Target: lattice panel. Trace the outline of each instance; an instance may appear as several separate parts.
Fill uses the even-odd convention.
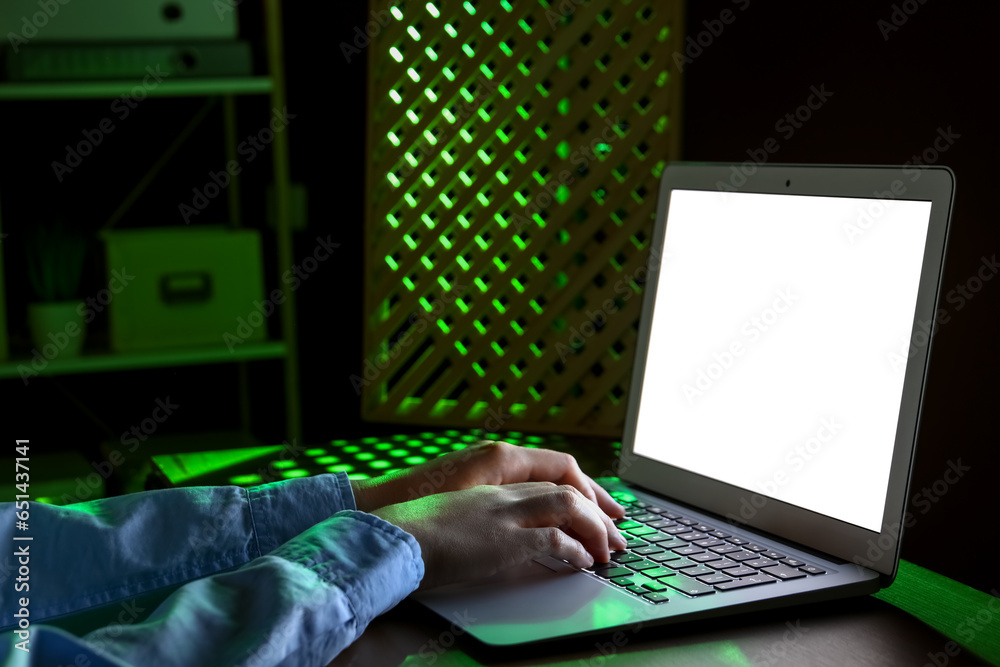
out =
[[[364,367],[351,381],[362,393],[364,418],[374,421],[619,436],[622,428],[659,178],[666,161],[678,158],[679,78],[669,56],[682,48],[682,4],[663,0],[564,2],[477,2],[375,3],[372,16],[393,16],[374,36],[369,50],[369,122],[368,131]]]

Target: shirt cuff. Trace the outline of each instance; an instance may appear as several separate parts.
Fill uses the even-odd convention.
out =
[[[312,526],[327,519],[337,512],[345,510],[357,510],[350,482],[346,473],[334,473],[294,479],[247,488],[251,519],[254,525],[259,555],[265,555]]]
[[[358,635],[372,619],[393,607],[418,587],[424,575],[424,565],[419,544],[413,536],[400,528],[374,515],[355,510],[339,512],[278,549],[272,555],[305,565],[329,584],[334,586],[347,596],[356,619]]]

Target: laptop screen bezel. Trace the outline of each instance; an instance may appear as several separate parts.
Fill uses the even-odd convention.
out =
[[[759,494],[634,453],[633,451],[655,302],[660,254],[664,242],[670,198],[673,190],[732,191],[755,193],[865,198],[890,198],[932,202],[913,323],[933,321],[939,299],[950,216],[954,194],[954,174],[946,167],[803,165],[752,165],[676,163],[667,166],[661,179],[656,222],[650,248],[649,275],[644,294],[618,474],[621,479],[679,501],[813,549],[893,577],[897,567],[914,453],[932,340],[916,348],[905,369],[898,421],[880,533],[783,502]],[[845,484],[845,493],[850,493],[850,484]]]

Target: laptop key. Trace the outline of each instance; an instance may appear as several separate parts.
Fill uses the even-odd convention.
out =
[[[639,561],[627,563],[627,567],[635,571],[640,572],[645,570],[654,568],[659,567],[659,564],[653,562],[647,561]]]
[[[723,574],[718,573],[714,573],[709,575],[702,575],[697,577],[698,581],[710,585],[714,585],[731,581],[731,578]]]
[[[663,529],[663,533],[664,532],[668,534],[675,535],[683,533],[692,532],[692,529],[685,525],[678,525]]]
[[[654,534],[643,535],[643,539],[651,543],[658,543],[658,546],[665,546],[665,548],[672,548],[668,545],[666,546],[662,543],[667,542],[672,543],[676,542],[678,547],[687,544],[683,541],[678,539],[673,536],[662,533],[654,533]]]
[[[649,545],[651,546],[639,547],[632,550],[633,554],[638,554],[644,556],[662,552],[665,550],[657,545]],[[774,562],[770,563],[774,565]]]
[[[669,519],[674,520],[681,519],[682,516],[666,509],[665,511],[661,512],[661,516],[663,516]]]
[[[626,548],[632,549],[648,545],[648,543],[638,538],[634,537],[626,537]]]
[[[737,552],[726,554],[727,558],[736,561],[740,562],[748,560],[756,559],[758,555],[750,552],[743,551]]]
[[[641,583],[641,587],[645,589],[643,592],[661,592],[667,590],[668,587],[664,584],[657,581],[650,581],[642,584]]]
[[[731,568],[721,571],[729,576],[736,578],[756,575],[757,571],[751,568],[740,566],[742,567]]]
[[[717,560],[721,559],[722,557],[718,555],[711,552],[705,552],[698,554],[693,554],[688,557],[693,561],[700,563],[706,563],[710,561]]]
[[[778,565],[778,562],[767,558],[759,558],[751,560],[743,561],[743,565],[749,567],[759,569]]]
[[[623,520],[616,524],[617,528],[621,531],[625,531],[631,528],[641,527],[639,526],[643,525],[633,520]]]
[[[698,546],[704,548],[708,548],[714,546],[720,546],[726,544],[718,539],[710,537],[706,538],[697,540],[693,542]]]
[[[643,598],[657,604],[660,604],[669,602],[669,598],[666,593],[658,592],[650,592],[643,595]]]
[[[708,534],[712,536],[720,539],[724,539],[729,537],[732,535],[720,530],[714,530],[712,531],[708,531]]]
[[[698,564],[685,557],[681,557],[676,560],[668,561],[663,563],[668,567],[675,570],[679,570],[683,568],[697,566]]]
[[[676,522],[671,521],[666,519],[659,518],[659,519],[647,523],[646,525],[653,528],[660,529],[669,527],[677,525]]]
[[[640,596],[644,595],[648,591],[641,586],[637,584],[633,584],[625,587],[625,589]]]
[[[695,565],[697,566],[680,569],[679,573],[687,576],[694,577],[711,574],[715,573],[714,570],[703,565]]]
[[[690,555],[704,553],[705,550],[699,547],[690,545],[673,549],[674,553],[684,556],[688,556]]]
[[[716,570],[722,570],[740,566],[740,564],[735,561],[724,558],[717,561],[709,561],[705,563],[707,566],[712,568]]]
[[[649,523],[647,522],[662,520],[658,515],[647,513],[642,514],[633,515],[630,520],[637,521],[643,523]]]
[[[659,563],[680,559],[683,557],[668,551],[661,553],[648,555],[646,559]]]
[[[774,565],[776,566],[762,568],[761,571],[783,580],[787,580],[805,577],[805,573],[788,567],[783,565]]]
[[[634,580],[629,576],[623,576],[610,579],[610,581],[616,585],[623,587],[627,587],[634,584]]]
[[[665,509],[654,505],[650,505],[645,508],[648,512],[657,514],[661,514],[666,511]]]
[[[691,527],[693,527],[697,531],[701,532],[710,533],[713,528],[704,524],[699,523]]]
[[[726,591],[758,585],[773,583],[777,580],[767,576],[758,574],[744,577],[727,582],[716,584],[715,588],[720,591]]]
[[[780,560],[781,563],[786,565],[790,567],[801,567],[807,564],[802,561],[790,557],[786,558]]]
[[[611,561],[616,563],[623,564],[634,561],[641,560],[640,556],[631,553],[625,552],[614,552],[611,556]]]
[[[814,575],[819,575],[827,573],[825,570],[816,566],[810,565],[803,565],[798,569],[809,574]]]
[[[753,544],[748,544],[743,547],[746,550],[756,553],[762,552],[767,550],[767,548],[759,545]]]
[[[745,540],[745,539],[734,536],[727,538],[727,541],[732,544],[739,545],[741,546],[749,543],[749,540]]]
[[[704,539],[707,537],[707,534],[701,532],[693,531],[678,534],[677,537],[681,539],[685,540],[689,542]]]
[[[698,523],[696,521],[691,519],[679,518],[676,519],[677,523],[688,526],[692,526]]]
[[[646,534],[656,533],[655,529],[646,526],[640,525],[637,527],[626,529],[626,532],[633,536],[640,537]]]
[[[734,545],[728,544],[724,544],[719,546],[713,547],[708,547],[710,551],[722,555],[730,553],[742,551],[741,547]]]
[[[685,594],[691,596],[699,596],[715,593],[715,588],[704,584],[696,580],[680,575],[664,581],[668,586]]]
[[[776,560],[780,560],[785,557],[784,555],[772,550],[768,550],[760,553],[762,556]]]
[[[594,572],[597,576],[607,579],[611,579],[626,576],[633,574],[631,570],[623,567],[612,567],[610,568],[605,568],[595,569]]]
[[[657,568],[642,570],[642,575],[654,579],[659,579],[676,575],[675,571],[662,567]]]

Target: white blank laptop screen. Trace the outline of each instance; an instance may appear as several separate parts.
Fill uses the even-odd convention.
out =
[[[874,531],[880,531],[931,202],[676,190],[671,195],[634,446],[635,453]]]

